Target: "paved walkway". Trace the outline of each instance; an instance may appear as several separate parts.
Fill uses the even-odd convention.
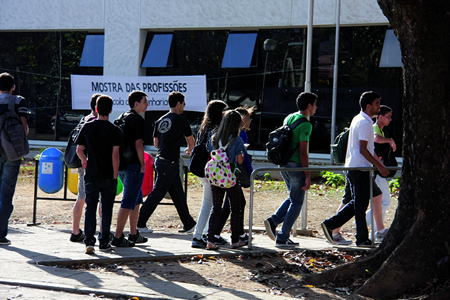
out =
[[[140,244],[133,248],[121,248],[113,247],[113,252],[109,253],[100,252],[96,246],[96,255],[84,255],[84,244],[69,242],[70,228],[66,225],[44,225],[40,226],[10,225],[8,237],[13,243],[8,246],[0,246],[0,284],[10,284],[62,291],[72,291],[80,293],[93,293],[107,297],[117,297],[122,296],[130,298],[134,296],[145,299],[272,299],[272,295],[261,293],[243,292],[223,288],[198,285],[194,282],[187,283],[162,281],[156,278],[141,278],[137,276],[119,276],[110,273],[92,272],[81,272],[76,270],[53,267],[52,264],[70,264],[78,262],[88,262],[101,263],[124,261],[140,261],[198,255],[228,255],[244,253],[255,253],[280,251],[266,235],[258,234],[254,235],[252,251],[244,247],[237,250],[231,249],[229,245],[221,247],[219,251],[211,251],[191,248],[191,234],[183,234],[171,231],[156,230],[151,234],[146,234],[150,241],[145,244]],[[303,237],[296,237],[300,244],[300,249],[310,249],[321,250],[336,247],[326,242],[323,238]],[[282,296],[276,299],[284,299]]]

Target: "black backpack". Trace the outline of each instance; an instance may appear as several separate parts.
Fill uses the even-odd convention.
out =
[[[68,143],[65,150],[64,155],[64,161],[67,167],[70,168],[78,168],[82,166],[81,161],[78,156],[76,150],[77,152],[77,146],[76,141],[81,131],[81,130],[86,123],[92,121],[96,118],[92,118],[86,119],[86,117],[83,117],[78,124],[71,132],[68,139]]]
[[[120,157],[119,170],[123,170],[126,169],[133,156],[133,154],[132,149],[128,143],[126,143],[125,138],[124,130],[126,125],[126,122],[135,116],[137,116],[137,114],[134,110],[130,110],[121,114],[115,121],[114,119],[114,123],[120,130],[122,143],[119,150]]]
[[[335,139],[333,144],[331,146],[332,157],[334,161],[334,163],[338,164],[342,164],[346,162],[345,161],[347,151],[350,128],[346,127]]]
[[[302,117],[289,126],[284,125],[269,133],[268,142],[266,145],[267,156],[269,161],[274,164],[283,166],[286,165],[289,160],[293,154],[298,148],[292,149],[291,148],[292,131],[299,125],[304,122],[310,122],[306,117]]]
[[[374,143],[375,147],[375,153],[386,167],[397,167],[398,163],[396,159],[393,151],[390,145],[386,143],[381,144],[379,143]],[[385,177],[383,176],[376,169],[375,174],[380,176],[384,178],[393,177],[394,177],[397,171],[390,171],[389,175]]]

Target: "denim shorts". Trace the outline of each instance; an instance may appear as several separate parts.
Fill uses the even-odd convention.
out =
[[[85,194],[85,183],[84,179],[85,171],[83,167],[79,167],[81,168],[78,168],[78,190],[77,199],[85,199],[86,195]]]
[[[123,193],[121,204],[121,208],[129,209],[134,210],[135,206],[143,203],[143,196],[141,188],[144,176],[144,173],[141,173],[141,169],[140,165],[136,164],[129,165],[125,170],[119,171],[119,176],[124,188]]]

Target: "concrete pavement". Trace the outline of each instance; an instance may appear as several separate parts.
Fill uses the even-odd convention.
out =
[[[93,293],[107,297],[138,297],[144,299],[270,299],[274,296],[269,294],[253,292],[244,292],[217,287],[199,285],[194,282],[170,282],[161,280],[157,278],[142,278],[137,274],[133,276],[125,275],[119,277],[116,273],[102,272],[89,272],[55,267],[56,264],[71,264],[79,262],[108,263],[130,261],[152,261],[185,256],[204,255],[226,255],[282,251],[283,249],[275,248],[274,242],[265,235],[261,234],[254,234],[253,246],[252,250],[245,248],[231,249],[229,245],[223,246],[217,251],[212,251],[191,248],[191,234],[184,234],[174,231],[156,230],[151,234],[146,234],[150,241],[145,244],[139,244],[133,248],[121,248],[113,247],[113,251],[109,253],[99,252],[97,245],[95,255],[88,255],[84,253],[85,247],[83,243],[73,243],[69,241],[71,229],[66,225],[47,225],[29,226],[21,224],[10,225],[8,237],[13,243],[8,246],[0,246],[0,284],[8,284],[26,286],[38,288],[73,292],[84,294]],[[326,242],[324,238],[304,237],[294,237],[300,244],[297,250],[307,249],[322,250],[337,247]],[[285,298],[276,296],[278,300]],[[348,246],[344,248],[354,248]]]

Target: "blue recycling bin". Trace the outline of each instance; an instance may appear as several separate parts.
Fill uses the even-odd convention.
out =
[[[55,148],[48,148],[41,153],[39,164],[39,176],[38,185],[41,190],[48,194],[56,193],[61,190],[63,186],[64,176],[64,156],[62,152]]]

